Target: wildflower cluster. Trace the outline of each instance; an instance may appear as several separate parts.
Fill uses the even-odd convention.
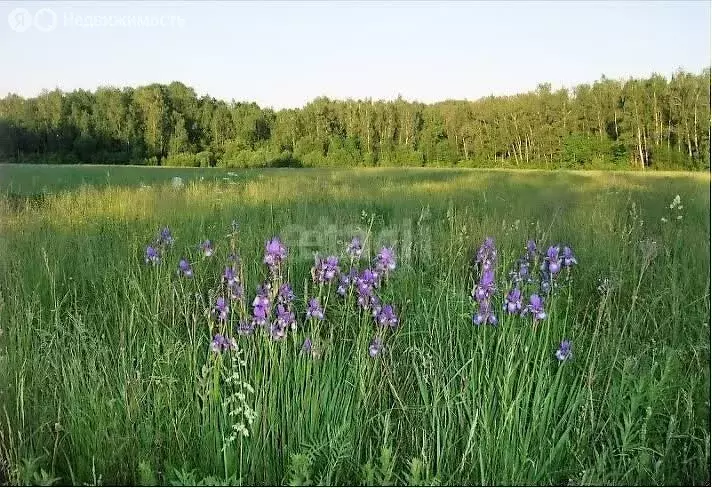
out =
[[[548,247],[545,255],[540,260],[540,290],[542,294],[547,295],[558,285],[562,269],[566,269],[568,273],[572,267],[578,263],[571,249],[567,246],[557,245]]]
[[[263,263],[267,266],[271,281],[266,281],[258,287],[256,296],[252,303],[252,321],[253,327],[261,326],[266,328],[266,332],[272,341],[281,341],[285,339],[289,330],[296,330],[297,326],[296,317],[293,304],[295,298],[291,284],[283,280],[282,273],[282,267],[288,255],[288,250],[279,238],[275,236],[265,243]]]
[[[570,247],[558,245],[548,247],[545,254],[539,254],[535,241],[528,240],[525,247],[526,253],[516,260],[512,269],[509,273],[510,288],[504,297],[503,310],[510,315],[532,316],[535,322],[546,319],[546,313],[544,309],[544,298],[557,288],[563,270],[566,270],[567,276],[573,266],[577,264],[577,260]],[[531,270],[538,268],[540,274],[536,280]],[[528,303],[524,304],[525,291],[530,291]],[[531,289],[539,285],[535,290]]]
[[[558,244],[547,247],[545,253],[540,253],[534,240],[527,240],[524,255],[515,260],[508,274],[509,285],[503,298],[502,309],[506,315],[513,315],[532,318],[535,323],[546,319],[545,300],[560,284],[561,280],[570,276],[570,271],[578,262],[571,248]],[[478,250],[475,259],[475,282],[471,292],[471,296],[477,307],[473,315],[473,323],[478,325],[487,324],[496,326],[498,322],[492,302],[497,291],[496,280],[497,249],[493,238],[487,237]],[[571,341],[564,341],[555,355],[561,362],[571,357]],[[533,270],[539,270],[537,275]]]
[[[376,334],[369,346],[369,356],[374,357],[380,355],[384,347],[383,336],[387,330],[396,328],[400,322],[395,307],[390,304],[383,304],[378,293],[398,266],[394,250],[389,247],[383,247],[376,255],[370,266],[360,271],[356,267],[352,267],[348,273],[341,273],[337,293],[346,300],[355,295],[357,307],[371,315],[377,327]],[[351,263],[358,262],[361,256],[363,248],[360,239],[354,238],[348,245],[346,250],[351,259]]]
[[[209,348],[216,354],[238,350],[235,337],[249,336],[261,329],[271,341],[284,341],[290,332],[299,330],[295,293],[291,284],[286,278],[288,249],[276,236],[265,242],[263,262],[267,269],[266,278],[258,287],[251,301],[246,296],[241,262],[234,246],[238,226],[233,221],[230,250],[210,310],[212,340]],[[364,246],[356,236],[346,245],[344,261],[337,255],[322,257],[316,254],[311,272],[312,285],[305,290],[303,316],[305,331],[301,351],[312,356],[318,356],[319,330],[327,318],[332,290],[347,303],[351,303],[373,322],[376,331],[368,347],[369,356],[376,357],[382,353],[388,331],[396,329],[400,322],[395,305],[381,302],[382,291],[398,266],[393,248],[383,247],[365,267],[360,267]],[[513,264],[507,275],[508,281],[501,305],[505,315],[532,317],[534,323],[547,319],[545,299],[553,293],[578,262],[570,247],[558,244],[550,246],[542,253],[534,240],[528,240],[522,255]],[[472,320],[477,325],[489,324],[495,326],[499,323],[495,305],[498,293],[497,278],[498,250],[492,237],[487,237],[477,251],[475,259],[475,278],[470,296],[476,305]],[[163,251],[175,243],[170,231],[166,227],[146,250],[145,262],[150,265],[160,264]],[[194,278],[195,272],[188,258],[181,257],[177,265],[177,274],[183,278]],[[210,239],[198,244],[198,251],[205,259],[214,256],[216,250]],[[563,341],[555,356],[563,361],[571,356],[571,342]]]
[[[330,256],[324,259],[319,259],[318,254],[315,258],[315,264],[311,271],[313,282],[320,284],[332,283],[336,277],[340,272],[338,256]]]
[[[263,262],[267,265],[271,281],[265,281],[257,287],[256,293],[248,309],[242,275],[242,269],[240,260],[234,249],[234,242],[228,258],[229,263],[225,268],[222,277],[222,282],[231,300],[239,308],[232,321],[232,330],[239,336],[250,336],[258,329],[263,329],[272,340],[279,341],[285,339],[288,328],[294,328],[296,323],[291,304],[294,297],[289,283],[281,283],[281,265],[287,254],[287,250],[278,238],[274,237],[265,244],[265,253]],[[238,225],[233,221],[232,225],[233,235],[237,233]]]
[[[246,309],[244,301],[244,289],[241,265],[236,249],[237,226],[233,220],[229,254],[222,273],[219,279],[217,288],[218,292],[211,313],[214,324],[212,328],[213,332],[213,340],[211,344],[211,350],[216,353],[220,353],[230,350],[237,352],[237,343],[232,333],[244,335],[246,331],[245,323],[243,319],[246,315]],[[215,255],[215,247],[211,240],[205,240],[198,245],[198,250],[204,259],[211,258]],[[237,321],[237,325],[232,325]]]
[[[251,302],[246,302],[241,266],[233,248],[221,278],[220,289],[211,311],[216,330],[211,349],[217,353],[233,349],[234,340],[228,335],[231,330],[237,336],[248,336],[261,329],[273,341],[282,341],[287,338],[289,331],[297,332],[298,324],[293,287],[284,277],[288,249],[277,236],[265,242],[263,263],[267,266],[267,279],[259,285]],[[355,295],[358,306],[371,315],[375,323],[382,329],[395,328],[399,321],[394,305],[382,305],[377,291],[396,268],[396,259],[392,248],[382,248],[370,266],[359,272],[357,265],[364,249],[359,238],[354,238],[348,245],[346,252],[352,266],[348,273],[342,273],[339,256],[316,257],[311,272],[314,293],[305,297],[304,320],[307,334],[302,345],[302,351],[313,356],[318,356],[317,346],[320,324],[326,320],[329,299],[333,287],[336,293],[343,297]],[[369,352],[373,357],[381,352],[382,340],[379,336],[378,341],[372,342]],[[199,249],[213,249],[212,245],[202,244]],[[233,233],[237,232],[233,222]]]
[[[173,245],[174,241],[170,229],[167,226],[159,231],[157,238],[150,244],[146,247],[145,254],[145,264],[155,265],[159,264],[161,259],[161,254],[169,247]]]
[[[495,277],[495,270],[497,258],[497,251],[493,238],[487,237],[477,252],[475,263],[479,276],[479,280],[474,286],[471,294],[472,298],[477,304],[477,310],[473,317],[473,322],[478,325],[485,324],[497,325],[497,318],[493,311],[491,301],[496,290]]]
[[[295,314],[291,309],[290,305],[278,304],[276,311],[275,318],[270,327],[270,337],[274,340],[280,340],[285,338],[287,329],[296,330],[296,321]]]

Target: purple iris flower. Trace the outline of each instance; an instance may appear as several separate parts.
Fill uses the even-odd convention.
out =
[[[359,276],[356,271],[352,268],[348,280],[342,277],[342,282],[344,294],[347,288],[347,281],[355,286],[357,294],[357,302],[360,307],[365,310],[370,309],[375,318],[380,311],[380,302],[375,293],[375,288],[379,283],[379,275],[370,269],[365,269]]]
[[[556,275],[560,271],[561,267],[561,260],[559,256],[559,252],[560,250],[558,246],[552,246],[548,248],[547,253],[546,261],[548,262],[548,270],[551,275]]]
[[[395,328],[398,324],[399,321],[394,309],[391,305],[384,305],[379,311],[377,315],[377,321],[380,326],[387,327]]]
[[[278,290],[278,294],[277,299],[279,303],[285,304],[289,304],[294,300],[295,296],[292,288],[289,283],[283,283]]]
[[[271,303],[270,295],[271,291],[271,285],[268,283],[264,283],[257,287],[257,292],[254,300],[253,301],[253,306],[261,305],[262,306],[269,307]]]
[[[252,304],[253,308],[253,324],[262,326],[266,324],[270,312],[271,302],[269,297],[270,287],[266,284],[259,287],[257,294]]]
[[[219,334],[215,334],[211,343],[211,350],[216,353],[220,353],[227,348],[227,341],[223,335]]]
[[[224,297],[217,297],[216,304],[213,311],[214,315],[221,321],[225,321],[227,319],[229,312],[229,306]]]
[[[265,248],[264,263],[274,272],[287,257],[287,248],[283,245],[278,237],[274,237],[265,244]]]
[[[258,294],[254,299],[252,304],[254,308],[258,306],[268,308],[270,305],[270,301],[268,296],[262,294]]]
[[[278,341],[282,340],[286,337],[287,329],[279,321],[275,321],[269,326],[270,338],[274,341]]]
[[[257,289],[257,295],[260,296],[269,298],[271,291],[271,284],[268,282],[264,282],[263,284],[258,286]]]
[[[238,280],[235,270],[231,265],[230,267],[226,267],[223,274],[223,281],[229,286],[231,286],[239,281]]]
[[[315,264],[312,270],[312,278],[315,283],[331,283],[340,271],[338,260],[338,257],[334,256],[330,256],[325,259],[319,259],[317,255],[315,258]]]
[[[262,326],[266,324],[269,313],[269,308],[261,305],[253,305],[252,322],[253,326]]]
[[[232,338],[227,337],[220,334],[215,334],[211,343],[211,350],[216,353],[220,353],[226,350],[232,349],[236,349],[237,345],[236,341]]]
[[[151,246],[147,246],[145,256],[145,263],[155,265],[159,263],[160,259],[159,254],[157,249]]]
[[[371,341],[371,342],[369,346],[369,354],[371,358],[375,358],[377,356],[382,352],[383,348],[384,347],[383,342],[380,338],[376,337]]]
[[[240,321],[235,327],[235,331],[238,335],[245,336],[250,335],[255,331],[255,326],[252,322],[248,321]]]
[[[481,278],[479,284],[475,288],[473,292],[473,299],[478,300],[476,301],[489,300],[496,290],[496,286],[494,280],[494,271],[491,269],[489,269],[484,271]]]
[[[364,280],[359,279],[356,284],[357,286],[357,291],[359,295],[365,295],[370,296],[373,292],[374,288],[373,285]]]
[[[562,362],[567,360],[572,357],[572,353],[571,349],[572,343],[568,340],[563,340],[560,345],[558,350],[556,351],[555,355],[558,360]]]
[[[180,274],[188,278],[194,277],[193,276],[193,271],[190,264],[187,260],[183,259],[182,258],[179,262],[178,269],[179,274]]]
[[[473,316],[473,323],[480,325],[489,323],[494,326],[496,326],[498,322],[496,315],[493,312],[491,308],[491,303],[486,300],[479,302],[479,309]]]
[[[370,307],[372,295],[370,289],[363,291],[360,288],[357,297],[357,302],[360,307],[364,309],[368,309]]]
[[[339,286],[335,292],[342,296],[346,296],[346,294],[354,285],[358,283],[358,279],[359,277],[357,268],[351,268],[348,273],[342,273],[339,279]]]
[[[213,255],[214,251],[214,248],[210,240],[206,240],[199,245],[199,248],[205,257],[209,257]]]
[[[173,237],[172,237],[170,229],[168,227],[164,227],[160,232],[158,240],[158,244],[161,245],[172,245],[174,241]]]
[[[318,298],[312,298],[308,301],[308,305],[306,313],[306,318],[313,317],[319,320],[324,320],[324,313],[319,302]]]
[[[369,268],[364,269],[359,277],[359,281],[370,286],[375,287],[379,286],[380,279],[380,275]]]
[[[476,257],[476,263],[480,264],[483,271],[487,271],[493,268],[496,262],[497,256],[497,252],[494,241],[493,237],[487,237],[482,244],[478,250]]]
[[[495,275],[495,266],[497,258],[497,251],[493,238],[487,237],[478,250],[475,261],[481,273],[479,281],[472,290],[472,299],[476,301],[478,305],[478,310],[473,316],[473,323],[480,325],[489,323],[494,326],[498,323],[497,318],[492,309],[491,300],[496,290]]]
[[[351,279],[349,275],[347,274],[341,274],[338,288],[337,289],[337,293],[342,296],[345,296],[348,290],[351,286]]]
[[[396,269],[396,261],[395,254],[392,248],[383,247],[379,252],[376,257],[374,261],[374,267],[376,271],[385,274]]]
[[[281,304],[277,304],[277,314],[276,321],[281,327],[286,328],[296,329],[296,325],[295,314],[288,308]]]
[[[352,259],[359,259],[363,251],[361,240],[357,237],[354,237],[347,247],[347,252]]]
[[[307,354],[311,354],[313,345],[311,339],[307,337],[304,341],[304,342],[301,349],[302,351],[303,352]]]
[[[244,287],[238,282],[236,281],[231,284],[233,285],[228,285],[228,290],[230,294],[230,300],[241,300],[244,296]]]
[[[478,250],[477,257],[478,262],[484,261],[487,257],[492,255],[495,250],[495,245],[494,238],[490,237],[486,237]]]
[[[364,309],[368,309],[371,305],[372,300],[375,296],[373,285],[370,284],[364,280],[358,279],[356,288],[357,292],[357,302],[360,307]]]
[[[571,267],[576,264],[577,264],[577,260],[569,246],[565,246],[562,253],[563,257],[563,263],[564,267],[570,268]]]
[[[505,298],[505,303],[503,308],[510,314],[520,313],[522,309],[522,301],[521,292],[518,288],[514,288],[509,292]]]
[[[547,317],[544,308],[543,300],[538,294],[532,294],[530,297],[530,303],[526,308],[525,312],[533,315],[536,320],[543,320]]]
[[[324,265],[323,273],[325,281],[330,282],[333,280],[340,271],[338,257],[334,256],[328,256]]]

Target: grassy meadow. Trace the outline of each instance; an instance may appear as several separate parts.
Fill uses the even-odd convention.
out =
[[[81,167],[0,165],[0,480],[10,484],[477,485],[710,485],[710,179],[709,174],[426,169],[274,170],[243,171],[91,166]],[[269,276],[263,260],[265,241],[277,235],[290,251],[281,275],[294,286],[297,328],[275,342],[262,329],[243,337],[210,317],[230,252],[239,252],[246,300],[233,304],[233,314],[249,310],[258,285]],[[352,300],[336,296],[336,284],[320,287],[312,282],[313,253],[339,255],[347,272],[346,244],[357,234],[366,238],[360,269],[366,267],[383,245],[394,247],[398,265],[378,290],[382,300],[396,307],[399,326],[384,332]],[[502,307],[511,268],[533,238],[542,252],[557,242],[571,247],[579,263],[546,302],[546,320],[507,315]],[[473,325],[473,257],[487,236],[494,238],[498,251],[494,305],[499,325]],[[175,240],[154,267],[144,262],[146,248],[167,225]],[[238,349],[215,354],[210,347],[216,327],[236,338]],[[305,321],[306,296],[324,296],[325,321]],[[573,356],[562,362],[554,355],[562,340],[571,340]],[[182,256],[192,263],[193,278],[180,277],[175,271]],[[368,353],[375,334],[383,334],[384,349],[374,358]],[[196,246],[209,238],[216,252],[205,258]],[[306,336],[314,341],[314,355],[301,351]]]

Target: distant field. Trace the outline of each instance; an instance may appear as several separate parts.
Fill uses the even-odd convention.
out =
[[[651,178],[658,180],[679,177],[684,180],[709,181],[709,174],[678,171],[653,171],[645,173],[634,171],[559,170],[553,173],[549,170],[528,169],[524,170],[489,169],[391,168],[315,169],[254,169],[244,170],[221,168],[191,168],[132,166],[78,165],[0,164],[0,191],[18,194],[32,194],[75,189],[83,184],[97,187],[120,186],[156,185],[169,184],[174,177],[180,177],[186,182],[237,182],[270,176],[317,175],[342,175],[345,179],[351,175],[370,178],[393,178],[395,182],[422,180],[450,180],[465,176],[500,174],[519,175],[540,175],[549,177],[553,174],[558,181],[565,181],[569,177],[589,177],[593,180],[614,182],[630,179],[637,181],[647,181]]]
[[[419,169],[281,170],[241,171],[136,167],[0,165],[0,406],[0,475],[15,483],[130,484],[142,483],[343,484],[443,484],[708,485],[710,481],[710,179],[709,174]],[[371,264],[382,246],[393,246],[398,264],[376,290],[382,302],[395,305],[399,326],[384,329],[351,298],[337,297],[337,283],[321,285],[312,282],[313,252],[338,255],[343,273],[351,266],[345,249],[354,234],[367,238],[359,270]],[[270,276],[263,262],[265,241],[278,235],[290,253],[272,287],[288,280],[294,287],[297,328],[278,341],[271,340],[269,326],[244,337],[233,328],[250,317],[257,285]],[[503,308],[512,285],[509,274],[529,238],[540,248],[530,272],[537,274],[551,244],[570,245],[579,263],[563,271],[553,294],[544,296],[539,280],[521,286],[527,306],[532,293],[543,293],[546,319],[508,315]],[[478,307],[469,295],[481,275],[471,264],[486,236],[492,236],[498,249],[492,303],[498,326],[473,324]],[[245,299],[232,301],[228,324],[215,318],[216,298],[229,292],[221,282],[233,238],[240,256]],[[145,263],[146,248],[167,225],[176,242],[163,250],[156,266]],[[234,362],[236,351],[211,352],[215,331],[235,338],[244,364]],[[325,308],[325,322],[305,319],[308,297],[319,297]],[[573,355],[562,362],[555,355],[564,339],[571,340]],[[205,258],[197,244],[210,238],[215,254]],[[184,256],[195,276],[179,276],[178,263]],[[317,358],[301,351],[306,338],[312,339]],[[375,337],[383,340],[384,348],[369,356]],[[243,425],[250,436],[229,439]],[[255,390],[240,388],[235,372]],[[185,186],[171,185],[177,175]]]
[[[176,176],[183,178],[187,181],[198,180],[202,177],[211,181],[220,180],[224,177],[229,177],[228,173],[238,174],[226,169],[208,168],[207,169],[129,166],[71,165],[38,165],[16,164],[0,164],[0,190],[18,194],[31,194],[74,189],[82,185],[90,185],[101,187],[116,185],[127,186],[149,185],[169,183],[172,178]],[[258,171],[242,171],[241,175],[256,175]]]

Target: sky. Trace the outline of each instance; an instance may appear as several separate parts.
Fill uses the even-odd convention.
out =
[[[99,86],[133,86],[180,81],[202,94],[225,100],[250,101],[275,108],[298,107],[317,97],[392,99],[398,96],[427,103],[448,99],[475,99],[490,95],[505,95],[531,91],[541,82],[551,83],[554,89],[593,82],[604,74],[609,78],[641,77],[656,72],[668,77],[679,68],[697,73],[710,64],[710,1],[640,2],[629,0],[597,2],[568,1],[462,2],[346,2],[0,2],[0,97],[12,93],[33,97],[45,89],[95,89]]]

